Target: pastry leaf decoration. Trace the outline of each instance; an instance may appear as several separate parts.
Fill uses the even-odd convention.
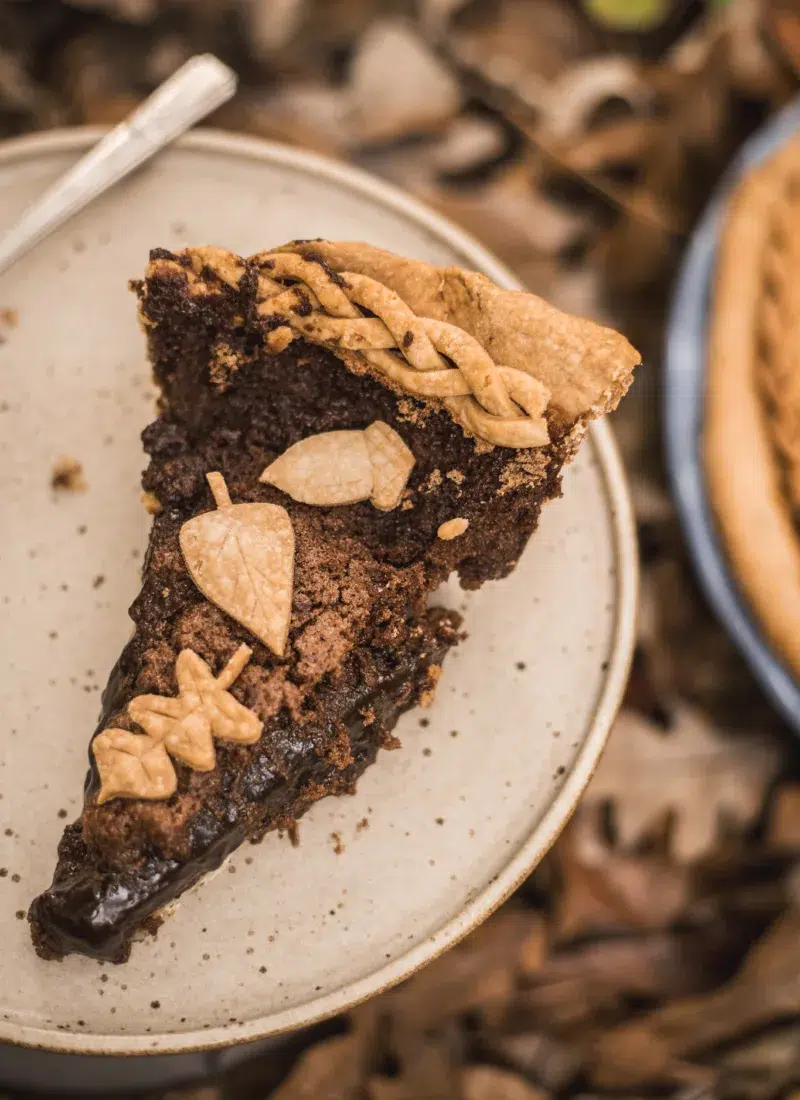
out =
[[[128,713],[153,739],[164,743],[170,754],[195,770],[204,771],[213,770],[216,762],[213,738],[246,744],[253,743],[260,737],[262,724],[255,714],[236,700],[227,690],[232,685],[249,659],[252,651],[246,646],[241,646],[219,677],[215,678],[208,664],[191,650],[183,650],[177,659],[176,667],[179,695],[175,698],[152,695],[137,696],[128,706]]]
[[[364,430],[343,430],[315,434],[292,445],[263,471],[259,480],[273,485],[299,502],[319,506],[339,506],[370,500],[377,509],[389,511],[397,506],[415,462],[413,454],[395,430],[382,421],[376,421]]]
[[[196,516],[186,522],[181,529],[179,539],[185,562],[195,584],[206,597],[249,630],[278,656],[284,656],[289,627],[293,588],[294,554],[294,533],[288,513],[281,506],[264,503],[232,504],[223,476],[215,472],[206,475],[218,509]]]
[[[243,744],[251,744],[260,738],[263,726],[255,713],[236,700],[228,691],[253,654],[248,646],[241,645],[217,678],[206,662],[191,650],[183,650],[176,661],[177,697],[146,695],[135,697],[128,705],[128,715],[147,732],[141,735],[116,728],[105,730],[93,741],[93,750],[101,782],[98,805],[115,797],[151,799],[168,799],[176,789],[177,779],[170,755],[198,771],[212,771],[217,761],[213,738]]]
[[[356,430],[343,430],[315,434],[292,445],[262,473],[261,480],[272,484],[298,501],[306,504],[324,506],[346,505],[369,499],[373,486],[373,473],[364,433]]]
[[[101,784],[97,799],[99,805],[114,798],[158,800],[167,799],[176,791],[177,775],[164,745],[147,736],[139,735],[117,728],[109,728],[97,736],[92,743],[92,749],[100,778]]]

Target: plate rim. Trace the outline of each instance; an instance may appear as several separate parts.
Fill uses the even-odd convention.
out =
[[[621,457],[608,422],[592,422],[588,432],[601,475],[607,502],[615,560],[616,603],[608,666],[587,732],[573,766],[537,827],[533,829],[501,871],[460,912],[422,942],[374,972],[295,1007],[263,1015],[236,1025],[180,1032],[113,1035],[57,1031],[0,1020],[0,1042],[64,1053],[119,1056],[151,1056],[217,1049],[289,1032],[327,1019],[391,988],[459,942],[495,911],[513,893],[546,854],[566,824],[595,769],[622,700],[634,649],[638,579],[638,558],[633,511]],[[463,262],[507,289],[524,289],[513,273],[471,235],[408,194],[365,171],[316,153],[263,139],[202,127],[177,140],[177,146],[219,155],[267,161],[317,176],[366,196],[412,221],[462,256]],[[46,131],[0,142],[0,167],[45,154],[84,151],[109,131],[107,126],[87,126]]]
[[[696,226],[676,278],[667,322],[664,361],[665,396],[662,428],[669,478],[676,507],[700,585],[715,613],[769,698],[796,732],[800,733],[800,686],[766,636],[733,575],[714,517],[707,488],[702,450],[711,292],[726,204],[742,175],[776,152],[786,141],[800,133],[800,97],[794,99],[743,143],[715,189]]]

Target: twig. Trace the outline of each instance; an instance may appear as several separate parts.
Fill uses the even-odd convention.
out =
[[[426,38],[429,46],[457,71],[472,94],[490,108],[496,111],[532,146],[567,175],[579,181],[589,190],[616,209],[640,224],[681,240],[686,236],[685,229],[675,222],[653,216],[651,211],[646,213],[636,197],[632,198],[621,188],[576,169],[562,158],[556,149],[537,131],[531,118],[533,111],[512,86],[500,84],[461,57],[447,40],[427,33]],[[421,33],[425,34],[425,27],[420,27]]]

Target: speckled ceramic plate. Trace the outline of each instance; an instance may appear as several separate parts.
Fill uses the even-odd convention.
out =
[[[87,747],[107,674],[130,630],[125,610],[136,592],[148,521],[139,501],[140,431],[153,415],[153,396],[127,279],[142,272],[149,247],[217,242],[245,254],[297,236],[357,238],[441,264],[477,267],[507,286],[514,280],[470,238],[401,194],[361,174],[279,146],[207,132],[192,135],[94,205],[0,278],[0,309],[15,311],[0,330],[0,702],[4,743],[0,769],[0,941],[0,1041],[100,1054],[186,1051],[250,1039],[310,1023],[397,982],[467,933],[509,894],[551,845],[591,775],[622,692],[632,646],[636,570],[631,518],[621,469],[608,428],[596,428],[566,476],[564,498],[546,508],[541,527],[512,577],[468,596],[453,585],[441,597],[464,611],[469,638],[448,660],[433,709],[407,714],[399,728],[404,751],[385,754],[361,781],[356,797],[323,800],[302,820],[299,851],[275,835],[237,852],[222,873],[187,897],[156,939],[138,943],[127,966],[103,967],[82,957],[48,964],[34,956],[22,911],[49,882],[61,829],[79,810]],[[0,223],[8,223],[99,134],[75,130],[26,139],[0,148]],[[81,460],[89,488],[83,493],[53,493],[50,469],[61,454]]]

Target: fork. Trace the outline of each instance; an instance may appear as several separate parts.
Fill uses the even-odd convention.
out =
[[[56,228],[235,94],[238,80],[235,72],[210,53],[192,57],[161,85],[127,118],[113,129],[24,211],[17,223],[0,239],[0,274]]]

